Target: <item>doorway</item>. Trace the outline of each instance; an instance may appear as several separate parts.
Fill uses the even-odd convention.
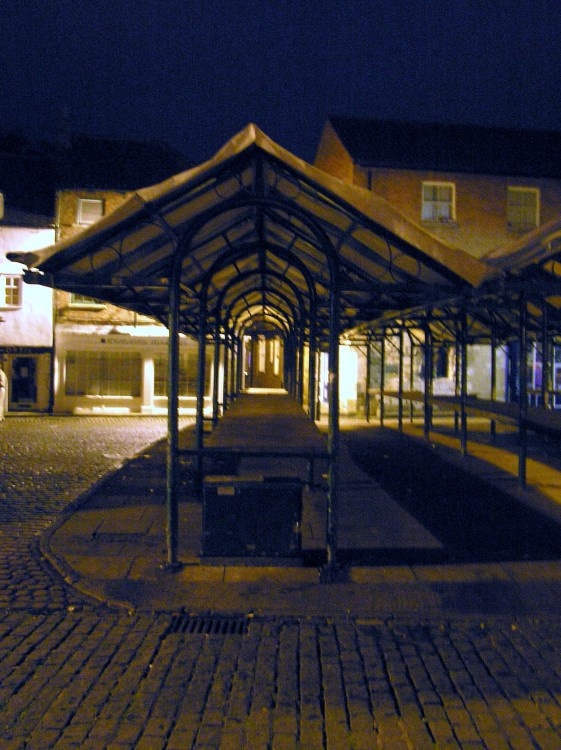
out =
[[[12,358],[12,363],[10,377],[10,393],[9,408],[12,410],[29,410],[37,407],[37,361],[36,357],[30,356],[16,356]]]
[[[245,387],[278,389],[283,387],[284,351],[284,343],[282,337],[278,335],[262,333],[245,337],[245,368],[246,378]]]

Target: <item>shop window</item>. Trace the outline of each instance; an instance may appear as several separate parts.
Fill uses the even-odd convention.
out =
[[[507,202],[507,226],[509,230],[523,232],[529,231],[539,225],[539,190],[535,188],[513,187],[508,187]]]
[[[198,357],[196,347],[191,350],[185,351],[180,353],[179,362],[179,396],[195,395],[197,391],[198,365]],[[154,395],[157,397],[167,397],[168,359],[167,355],[154,356]],[[206,354],[206,365],[205,370],[206,374],[205,391],[205,395],[209,395],[210,391],[210,376],[212,361],[212,351],[207,347]]]
[[[139,397],[141,392],[141,379],[142,363],[140,353],[130,352],[105,352],[69,351],[66,356],[65,394],[69,396],[112,396]]]
[[[0,306],[13,308],[22,306],[22,277],[18,276],[0,275]]]
[[[422,187],[422,220],[428,222],[451,222],[455,221],[455,187],[454,183],[435,182],[423,182]]]
[[[78,198],[77,211],[77,223],[83,225],[89,225],[94,223],[100,219],[104,214],[105,210],[104,201],[100,199]]]

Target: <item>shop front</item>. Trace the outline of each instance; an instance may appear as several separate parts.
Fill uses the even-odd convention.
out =
[[[128,326],[120,326],[104,330],[101,326],[94,329],[69,332],[57,330],[54,376],[54,412],[59,413],[88,414],[163,414],[167,412],[167,366],[168,340],[166,331],[157,327],[151,332]],[[194,413],[196,405],[197,361],[197,343],[189,337],[182,337],[180,348],[180,407],[182,414]],[[210,408],[211,401],[210,386],[212,382],[212,351],[207,352],[207,372],[205,380],[205,404]]]

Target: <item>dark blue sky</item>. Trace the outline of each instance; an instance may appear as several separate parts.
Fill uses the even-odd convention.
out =
[[[449,121],[561,130],[561,0],[363,0],[117,0],[16,0],[2,3],[0,59],[0,129],[17,126],[29,134],[53,136],[67,107],[75,131],[101,135],[164,140],[198,163],[209,157],[229,138],[251,121],[282,145],[308,161],[313,160],[322,127],[329,114]]]

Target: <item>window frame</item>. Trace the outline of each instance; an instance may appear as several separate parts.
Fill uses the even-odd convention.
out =
[[[71,292],[70,295],[69,306],[74,309],[102,309],[106,307],[105,303],[83,294]],[[76,299],[76,297],[82,297],[82,299]]]
[[[506,219],[507,230],[512,232],[525,233],[530,231],[540,226],[540,204],[541,200],[540,189],[537,187],[522,185],[507,185]],[[516,192],[520,193],[533,194],[535,197],[535,213],[534,218],[535,222],[512,221],[511,216],[511,211],[514,207],[511,206],[510,196]],[[518,211],[523,211],[525,207],[520,207]]]
[[[78,225],[87,226],[94,224],[105,215],[105,201],[100,198],[96,198],[78,197],[77,202],[76,219]],[[98,217],[92,219],[84,218],[84,209],[88,205],[92,208],[94,204],[100,206],[101,211]]]
[[[129,398],[140,398],[142,390],[142,357],[139,351],[126,351],[113,350],[109,351],[87,350],[69,350],[65,352],[64,369],[64,392],[66,397]]]
[[[421,219],[423,223],[438,224],[450,224],[456,222],[456,186],[455,182],[435,180],[423,180],[421,186]],[[425,188],[429,187],[438,189],[442,188],[450,189],[452,198],[448,201],[443,201],[438,198],[430,200],[425,200]],[[450,216],[439,216],[438,206],[450,205]],[[436,207],[436,210],[431,211],[431,217],[425,217],[425,207],[429,206]]]
[[[21,274],[0,274],[0,309],[21,309],[23,302],[23,280]],[[14,291],[17,298],[15,302],[13,301],[14,295]],[[12,301],[8,301],[9,295],[12,299]]]

